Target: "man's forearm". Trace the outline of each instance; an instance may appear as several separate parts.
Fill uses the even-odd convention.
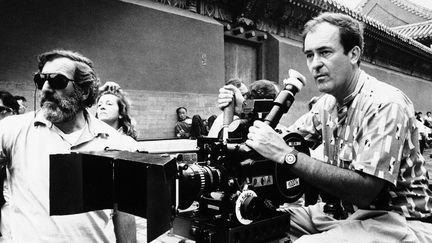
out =
[[[303,153],[299,152],[297,162],[290,166],[291,170],[301,178],[320,189],[332,195],[361,207],[367,207],[374,200],[385,184],[385,181],[373,176],[347,169],[340,168],[314,159]],[[245,144],[252,148],[266,158],[279,163],[284,163],[286,154],[294,149],[287,145],[285,141],[268,125],[260,121],[255,121],[253,125],[249,129],[248,139]]]
[[[340,168],[320,161],[310,157],[302,153],[298,153],[298,161],[291,168],[292,171],[300,177],[319,189],[339,198],[352,203],[360,207],[367,207],[374,200],[385,184],[385,181],[376,177],[366,174],[347,169]]]
[[[114,215],[113,217],[114,229],[116,237],[116,242],[119,243],[134,243],[137,241],[136,236],[136,225],[135,218],[133,215],[117,211]]]

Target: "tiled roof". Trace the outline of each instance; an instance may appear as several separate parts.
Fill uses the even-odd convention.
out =
[[[427,21],[413,24],[405,25],[392,28],[395,31],[401,34],[412,38],[416,40],[418,40],[432,38],[432,20]]]
[[[364,6],[368,3],[369,0],[361,0],[357,5],[355,8],[355,10],[360,11],[362,10]]]
[[[394,42],[400,42],[406,45],[411,46],[429,56],[432,55],[432,49],[429,48],[411,38],[401,34],[395,31],[376,20],[361,13],[355,10],[353,10],[340,3],[333,0],[304,0],[302,1],[307,2],[319,7],[324,10],[328,11],[345,13],[358,20],[366,24],[366,29],[370,28],[374,34],[382,35],[393,39]],[[396,1],[398,0],[391,0]]]
[[[432,11],[428,9],[413,3],[406,0],[389,0],[397,6],[401,7],[401,8],[418,16],[425,18],[429,20],[432,20]]]
[[[431,20],[432,20],[432,11],[428,9],[411,2],[407,0],[388,0],[391,2],[402,9],[403,9],[411,13],[426,19]],[[355,9],[359,11],[361,11],[364,7],[370,0],[362,0],[357,6]]]

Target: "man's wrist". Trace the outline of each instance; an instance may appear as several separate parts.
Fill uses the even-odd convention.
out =
[[[288,165],[293,166],[296,162],[297,164],[298,156],[299,151],[295,150],[297,149],[292,148],[291,150],[285,153],[284,159],[283,163]]]

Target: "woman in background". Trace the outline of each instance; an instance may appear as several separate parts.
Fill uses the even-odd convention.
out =
[[[120,132],[135,139],[137,138],[137,133],[133,124],[132,119],[129,114],[130,110],[130,103],[125,94],[117,84],[118,88],[113,88],[113,82],[107,82],[101,89],[99,95],[97,99],[97,108],[96,117],[101,120],[105,122],[116,129]]]
[[[96,117],[116,129],[121,133],[127,136],[129,136],[136,140],[137,136],[137,133],[132,121],[133,121],[129,113],[130,111],[130,103],[127,97],[125,92],[123,92],[118,84],[114,82],[107,82],[99,89],[99,95],[97,99],[97,106]],[[146,219],[141,217],[135,216],[136,227],[137,237],[137,242],[147,242],[147,223]]]

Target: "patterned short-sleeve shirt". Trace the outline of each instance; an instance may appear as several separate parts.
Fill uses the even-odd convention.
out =
[[[415,118],[413,105],[409,98],[401,91],[394,87],[379,81],[365,73],[361,71],[354,96],[347,105],[348,109],[345,121],[339,125],[338,116],[338,105],[334,96],[328,95],[322,96],[310,112],[304,115],[293,124],[289,130],[299,132],[308,140],[318,144],[322,143],[324,148],[324,162],[343,168],[362,172],[383,179],[388,182],[386,187],[369,208],[382,209],[396,211],[408,218],[420,218],[432,216],[432,193],[428,188],[428,178],[427,171],[424,166],[425,161],[419,150],[419,136]]]

